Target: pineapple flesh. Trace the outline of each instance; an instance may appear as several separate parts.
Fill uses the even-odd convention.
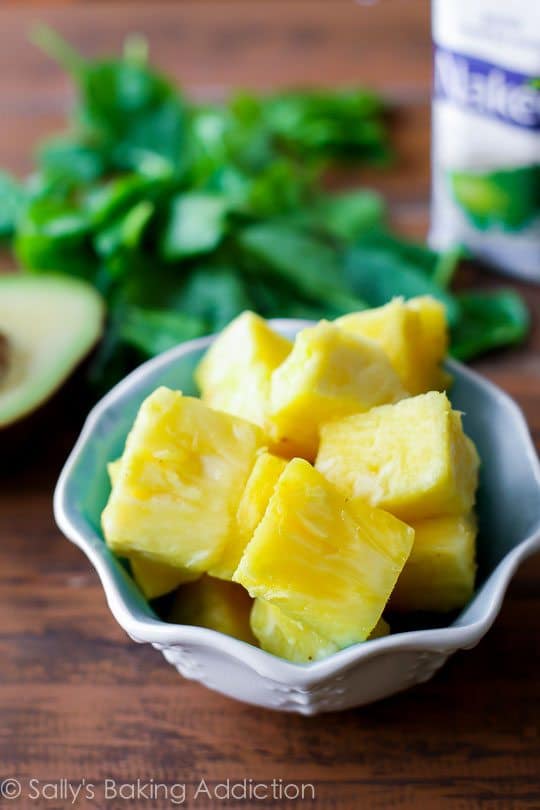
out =
[[[204,574],[198,581],[180,587],[176,595],[167,620],[172,623],[204,627],[229,635],[251,644],[257,644],[250,627],[250,614],[252,602],[247,592],[237,584],[216,579]]]
[[[202,400],[211,407],[246,419],[264,428],[268,406],[271,374],[285,359],[292,349],[292,343],[272,330],[265,320],[251,312],[247,311],[238,316],[220,335],[206,353],[195,372],[195,378],[201,393]]]
[[[301,664],[317,661],[353,644],[386,635],[391,631],[382,616],[384,610],[445,612],[462,608],[474,591],[476,526],[474,511],[479,462],[475,446],[464,433],[461,413],[454,411],[444,391],[451,379],[441,366],[449,345],[444,305],[426,296],[344,316],[332,324],[325,321],[298,332],[294,344],[273,331],[264,319],[248,311],[238,317],[219,335],[196,368],[201,400],[161,387],[143,402],[127,440],[122,458],[108,464],[112,491],[102,516],[103,533],[112,551],[129,560],[132,577],[149,601],[173,592],[170,622],[206,627],[253,644],[274,655]]]
[[[473,514],[436,518],[414,524],[415,538],[410,556],[399,578],[390,602],[390,608],[401,611],[428,611],[445,612],[461,608],[469,601],[473,594],[475,575],[475,552],[476,522]]]
[[[340,648],[365,640],[375,627],[412,547],[414,531],[396,518],[361,501],[346,499],[305,460],[296,458],[289,463],[279,479],[266,511],[243,555],[233,579],[244,586],[252,597],[263,598]]]
[[[143,556],[131,555],[130,560],[130,568],[132,576],[145,598],[151,600],[166,594],[176,589],[179,585],[196,579],[199,575],[188,570],[176,568],[149,560]],[[120,458],[115,461],[108,463],[107,468],[112,488],[118,480],[122,459]]]
[[[398,297],[384,306],[344,316],[334,323],[350,334],[375,341],[384,351],[408,392],[413,395],[444,387],[448,380],[440,368],[447,349],[447,331],[444,308],[439,302],[427,296],[406,302]]]
[[[109,476],[111,487],[114,487],[115,483],[118,479],[121,465],[122,461],[122,458],[119,458],[114,461],[107,463],[107,471]]]
[[[449,344],[449,333],[445,307],[442,302],[431,296],[427,295],[409,299],[406,303],[406,307],[417,315],[420,327],[420,338],[416,347],[418,355],[417,366],[417,371],[419,375],[419,392],[426,392],[430,390],[444,390],[450,388],[452,381],[452,376],[443,369],[442,364],[448,352]]]
[[[261,647],[266,651],[296,663],[307,663],[323,659],[338,651],[338,645],[324,638],[301,621],[292,618],[274,605],[262,599],[255,599],[250,616],[251,628]],[[381,617],[370,635],[369,639],[379,638],[389,634],[389,626]]]
[[[257,458],[241,498],[236,517],[236,530],[232,533],[220,561],[208,572],[214,577],[231,580],[247,544],[251,539],[266,510],[269,501],[278,480],[286,465],[286,461],[267,452],[262,452]]]
[[[155,599],[176,590],[180,585],[197,579],[201,574],[185,569],[181,569],[159,563],[140,555],[132,555],[129,559],[132,576],[145,598],[149,600]]]
[[[262,649],[273,654],[296,663],[306,663],[323,659],[338,651],[338,646],[334,643],[325,638],[302,622],[289,616],[277,606],[263,599],[255,599],[250,616],[251,628]]]
[[[296,455],[313,461],[317,451],[320,426],[331,419],[366,410],[381,403],[394,402],[405,396],[406,392],[385,353],[374,342],[348,334],[336,326],[323,321],[316,326],[302,330],[297,336],[291,353],[272,375],[271,386],[270,430],[276,452],[289,458]]]
[[[127,440],[118,476],[102,516],[104,534],[110,549],[123,556],[141,555],[157,563],[201,573],[218,561],[235,526],[235,516],[245,484],[264,440],[262,432],[257,426],[231,415],[212,410],[200,401],[161,386],[143,402]]]
[[[449,343],[449,335],[445,308],[443,303],[432,296],[426,295],[409,299],[405,303],[406,308],[418,316],[422,338],[423,355],[428,358],[434,364],[443,361],[448,351]]]
[[[463,433],[461,414],[452,410],[450,402],[444,393],[430,392],[398,403],[375,408],[367,413],[354,415],[323,426],[316,468],[347,497],[362,497],[409,523],[432,517],[470,512],[474,503],[479,463],[474,443]]]

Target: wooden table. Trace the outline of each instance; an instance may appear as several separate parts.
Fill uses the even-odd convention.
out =
[[[0,777],[20,777],[26,793],[30,777],[58,784],[61,778],[102,785],[105,778],[195,784],[204,777],[210,785],[225,779],[282,780],[315,783],[317,801],[298,804],[320,808],[505,808],[540,808],[539,672],[540,558],[531,559],[516,576],[496,625],[476,650],[456,656],[430,683],[368,708],[311,719],[271,713],[232,702],[178,676],[152,648],[134,646],[112,619],[96,575],[82,554],[58,533],[51,514],[51,491],[76,429],[68,415],[49,449],[36,464],[3,479],[0,488]],[[382,90],[400,106],[395,130],[400,165],[388,172],[357,175],[387,193],[396,224],[407,232],[424,235],[428,217],[430,40],[426,0],[387,0],[371,7],[345,2],[274,2],[225,2],[65,5],[60,9],[2,7],[0,17],[0,163],[20,173],[29,169],[29,154],[37,138],[60,128],[72,94],[65,76],[26,42],[25,33],[36,18],[49,21],[89,54],[118,48],[125,33],[135,29],[147,34],[155,61],[200,96],[213,96],[237,85],[265,88],[288,85],[366,82]],[[536,441],[540,443],[540,337],[536,327],[528,347],[484,359],[475,366],[510,392],[523,406]],[[168,807],[167,802],[105,802],[98,800],[78,802],[77,807]],[[69,807],[69,799],[33,801],[21,798],[13,807]],[[521,287],[535,313],[540,311],[540,289]],[[206,808],[220,805],[202,799],[184,806]],[[286,807],[291,802],[256,803],[256,807]],[[249,801],[221,805],[250,807]],[[499,279],[486,278],[483,284],[501,284]]]

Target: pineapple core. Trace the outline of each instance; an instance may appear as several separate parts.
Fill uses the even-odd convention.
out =
[[[427,518],[469,512],[474,504],[479,462],[475,447],[463,431],[460,413],[452,411],[450,402],[444,393],[430,392],[398,403],[375,408],[367,413],[354,415],[323,426],[316,468],[347,497],[362,497],[410,523]]]
[[[289,463],[279,479],[266,511],[241,559],[233,578],[248,590],[251,596],[262,598],[281,609],[284,613],[340,648],[366,639],[375,627],[412,547],[414,531],[391,515],[358,500],[348,501],[305,460],[296,458]]]
[[[335,322],[340,328],[351,334],[370,339],[376,342],[386,354],[405,388],[413,395],[445,387],[449,378],[440,367],[447,350],[447,328],[443,304],[428,296],[408,302],[398,298],[381,307],[344,316]]]
[[[307,663],[325,658],[338,650],[337,645],[321,636],[301,622],[290,617],[277,607],[262,599],[256,599],[253,604],[250,620],[252,630],[262,649],[273,654],[297,663]],[[381,618],[370,635],[370,639],[382,637],[389,634],[389,625]]]
[[[208,350],[195,372],[195,377],[203,401],[213,408],[242,417],[263,427],[265,423],[269,397],[271,373],[283,362],[291,350],[292,343],[272,330],[263,318],[248,311],[238,316],[221,334]]]
[[[231,532],[231,536],[220,560],[209,572],[212,576],[231,580],[247,544],[251,539],[256,528],[263,516],[278,479],[286,466],[286,461],[267,452],[263,452],[258,456],[244,491],[238,508],[235,532]]]
[[[204,627],[232,636],[249,643],[257,644],[250,627],[250,613],[252,601],[246,591],[240,586],[234,583],[221,581],[205,575],[200,580],[178,588],[168,619],[169,622]]]
[[[386,355],[375,342],[346,333],[336,326],[323,321],[314,327],[305,329],[297,335],[292,352],[273,374],[271,383],[270,434],[274,440],[276,452],[289,457],[297,455],[313,461],[317,452],[320,426],[326,422],[349,414],[368,410],[375,405],[396,401],[405,396],[406,392]]]
[[[473,514],[462,516],[455,516],[429,519],[415,524],[415,538],[411,554],[399,578],[390,602],[392,609],[403,611],[434,611],[445,612],[463,607],[471,598],[474,590],[476,521]]]
[[[217,562],[235,528],[235,518],[242,493],[259,449],[264,443],[263,431],[243,419],[212,410],[198,400],[161,386],[143,402],[127,440],[118,475],[102,517],[105,538],[112,550],[124,556],[141,555],[155,562],[196,572],[203,572]]]

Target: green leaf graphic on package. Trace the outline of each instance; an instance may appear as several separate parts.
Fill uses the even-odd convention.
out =
[[[478,229],[485,230],[496,227],[513,231],[521,229],[540,215],[540,163],[526,166],[495,171],[488,173],[464,172],[451,172],[449,178],[453,196],[467,217]]]

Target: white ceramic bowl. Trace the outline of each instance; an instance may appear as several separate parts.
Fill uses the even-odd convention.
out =
[[[55,518],[63,533],[86,553],[101,579],[110,609],[118,622],[135,641],[153,644],[182,675],[239,700],[273,709],[311,715],[370,703],[429,679],[456,650],[474,647],[495,621],[510,579],[521,562],[540,547],[540,465],[520,409],[504,392],[458,363],[447,364],[456,378],[451,396],[454,406],[464,412],[465,430],[476,441],[482,461],[478,506],[480,526],[478,586],[473,600],[450,625],[433,629],[425,627],[352,646],[321,661],[306,665],[289,663],[248,644],[212,630],[165,623],[156,616],[121,565],[107,549],[100,530],[100,514],[110,491],[105,462],[117,458],[140,403],[160,383],[193,394],[192,369],[213,338],[209,337],[187,342],[142,365],[114,388],[92,411],[60,477],[54,497]],[[274,328],[291,337],[307,322],[282,320],[273,322]]]

